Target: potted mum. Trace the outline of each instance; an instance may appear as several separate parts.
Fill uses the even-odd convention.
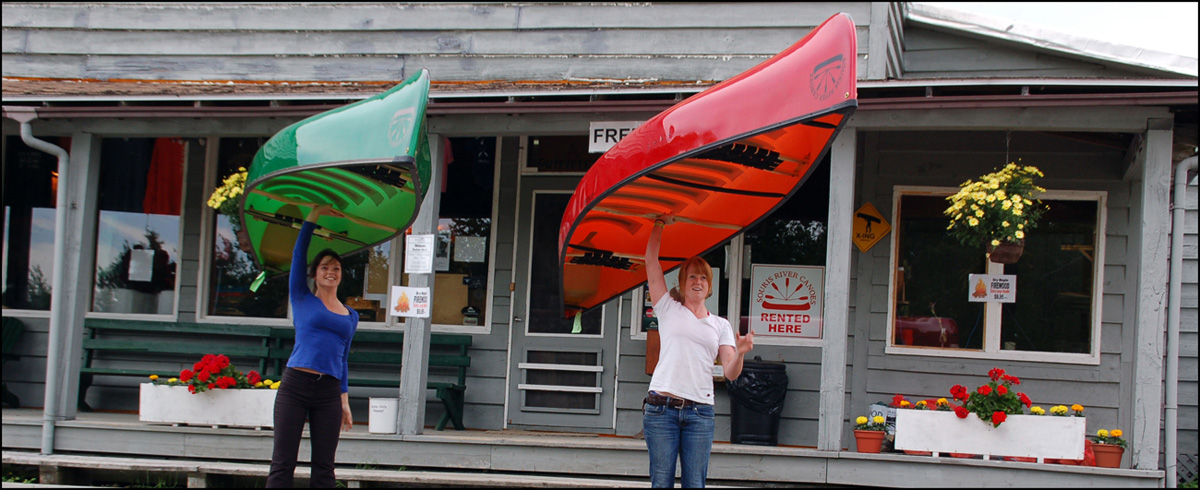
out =
[[[1022,255],[1026,233],[1036,227],[1039,219],[1048,208],[1034,196],[1046,190],[1034,184],[1034,178],[1045,176],[1035,167],[1010,163],[1000,170],[981,176],[978,181],[969,180],[963,183],[957,193],[947,198],[951,205],[943,213],[951,219],[947,231],[965,246],[986,248],[990,261],[1000,263],[1015,263]]]
[[[139,421],[146,422],[256,428],[272,427],[274,401],[279,382],[262,378],[255,370],[245,374],[237,370],[226,355],[208,354],[190,368],[182,370],[179,376],[163,380],[157,376],[150,376],[150,383],[143,383],[140,388],[139,411]]]
[[[1097,430],[1096,443],[1091,447],[1094,452],[1097,466],[1111,468],[1119,468],[1124,451],[1128,443],[1122,437],[1122,431],[1114,428],[1111,432],[1105,429]]]
[[[878,453],[881,451],[882,443],[886,434],[886,419],[882,416],[877,415],[869,419],[865,416],[861,416],[857,417],[855,431],[857,453]]]

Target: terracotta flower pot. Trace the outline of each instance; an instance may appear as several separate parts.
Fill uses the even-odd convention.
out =
[[[1023,253],[1024,244],[1024,240],[1019,240],[1015,242],[1005,241],[994,247],[990,243],[987,247],[988,257],[991,262],[1006,264],[1012,264],[1018,262]]]
[[[1107,444],[1095,444],[1091,447],[1095,455],[1096,466],[1110,468],[1119,468],[1121,464],[1124,448],[1117,445]]]
[[[976,454],[949,452],[950,456],[956,458],[968,459],[972,459],[976,457]]]
[[[909,455],[926,456],[931,456],[932,452],[928,451],[910,450],[904,450],[904,453]]]
[[[880,453],[883,441],[886,434],[885,431],[855,430],[857,452],[864,453]]]

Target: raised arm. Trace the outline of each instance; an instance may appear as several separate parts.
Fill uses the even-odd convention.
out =
[[[659,262],[659,256],[662,234],[666,225],[674,222],[674,216],[669,213],[656,219],[647,242],[645,257],[647,281],[647,287],[652,304],[657,304],[659,300],[668,290],[662,268]]]

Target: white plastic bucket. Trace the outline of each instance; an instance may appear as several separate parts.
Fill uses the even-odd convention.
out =
[[[371,397],[369,400],[369,424],[368,429],[369,433],[393,434],[397,433],[399,398],[379,398]]]

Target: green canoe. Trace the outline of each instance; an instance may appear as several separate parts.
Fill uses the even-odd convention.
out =
[[[327,204],[346,217],[321,216],[306,262],[326,247],[344,255],[362,251],[392,238],[406,230],[416,216],[430,177],[430,150],[426,132],[425,119],[430,83],[428,71],[422,70],[402,83],[376,96],[302,120],[279,131],[258,150],[249,169],[241,207],[241,220],[251,244],[255,261],[267,275],[287,273],[291,266],[291,258],[299,228],[313,205]]]

